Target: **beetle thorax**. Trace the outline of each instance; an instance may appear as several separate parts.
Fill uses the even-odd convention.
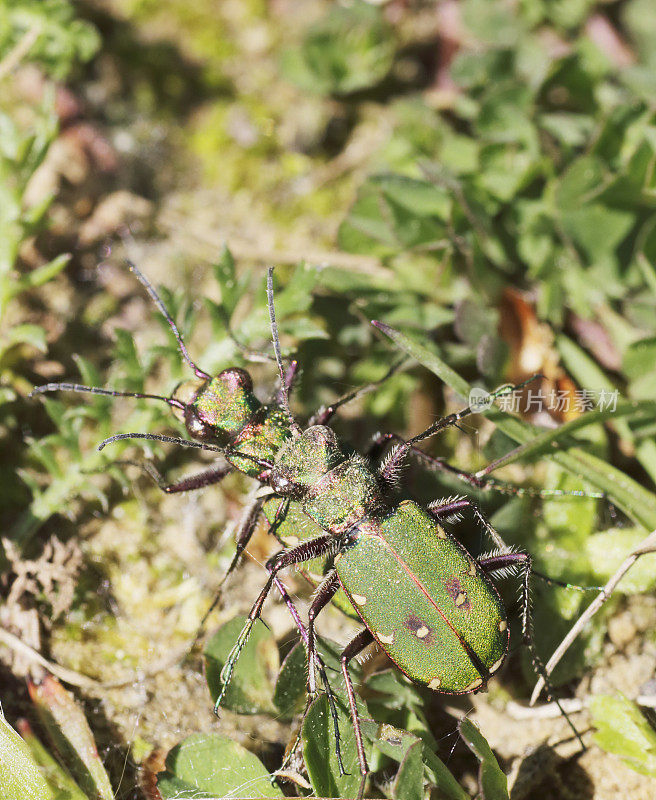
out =
[[[358,456],[347,456],[340,447],[333,431],[325,426],[314,426],[304,431],[300,436],[289,441],[281,451],[269,479],[271,487],[279,494],[292,497],[302,503],[304,512],[324,529],[338,535],[344,532],[371,513],[381,504],[381,497],[377,479],[365,459]]]
[[[303,501],[303,511],[322,528],[336,535],[340,535],[379,512],[384,504],[376,476],[367,461],[360,456],[353,455],[337,465],[327,473],[311,487]]]
[[[347,458],[342,451],[332,430],[324,426],[313,426],[302,432],[300,436],[289,440],[279,453],[269,479],[270,485],[277,494],[302,499],[320,479],[338,464]]]

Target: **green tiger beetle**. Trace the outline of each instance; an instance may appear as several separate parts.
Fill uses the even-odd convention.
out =
[[[483,690],[504,661],[510,644],[506,612],[492,579],[516,571],[522,574],[522,633],[536,671],[552,689],[533,642],[530,597],[531,575],[567,587],[533,570],[529,553],[510,549],[471,501],[464,497],[434,502],[424,509],[410,498],[392,499],[402,465],[409,455],[417,455],[431,466],[453,472],[477,488],[505,488],[483,472],[472,476],[424,453],[416,445],[479,410],[470,406],[438,420],[423,432],[407,440],[391,435],[378,436],[371,451],[378,455],[389,440],[396,445],[377,468],[370,459],[345,451],[327,423],[340,406],[385,381],[401,364],[397,362],[381,380],[350,393],[318,411],[303,430],[290,411],[289,396],[298,368],[297,362],[283,363],[274,307],[272,269],[267,274],[267,296],[280,389],[272,402],[263,404],[254,396],[251,376],[242,368],[227,368],[213,378],[192,361],[177,326],[152,286],[134,265],[129,264],[174,332],[182,355],[197,377],[180,385],[170,397],[54,382],[33,389],[33,394],[60,390],[163,400],[183,422],[192,440],[154,434],[129,433],[112,436],[100,446],[122,439],[152,439],[221,453],[227,462],[169,485],[151,471],[161,488],[170,494],[218,484],[231,470],[241,471],[268,487],[279,501],[270,530],[275,536],[293,501],[316,526],[319,535],[309,538],[301,534],[298,542],[275,554],[266,564],[269,576],[221,673],[222,687],[214,709],[219,709],[241,652],[274,584],[288,607],[308,650],[308,697],[317,696],[315,669],[319,673],[330,703],[338,761],[342,769],[335,702],[317,646],[316,619],[340,589],[365,627],[344,649],[340,661],[354,728],[361,780],[358,798],[363,796],[368,767],[348,662],[375,642],[410,680],[444,694],[465,694]],[[311,603],[306,627],[278,575],[284,568],[309,562],[321,558],[329,565]],[[440,523],[468,508],[494,542],[496,553],[475,559]],[[255,530],[267,497],[258,496],[247,510],[237,537],[236,553],[223,580],[232,572]],[[557,705],[583,748],[580,735],[557,699]],[[492,392],[491,400],[518,388],[522,385]]]

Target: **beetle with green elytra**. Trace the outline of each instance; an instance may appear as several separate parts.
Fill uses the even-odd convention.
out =
[[[116,390],[67,382],[52,382],[34,388],[30,395],[62,391],[91,393],[102,396],[144,398],[167,403],[197,444],[170,437],[139,433],[120,434],[102,443],[101,447],[116,439],[155,439],[208,449],[213,446],[225,459],[211,467],[172,483],[167,482],[149,463],[129,462],[146,469],[164,492],[171,494],[201,489],[217,484],[234,470],[260,481],[266,481],[268,466],[291,435],[290,419],[282,405],[282,393],[290,394],[298,372],[298,363],[294,360],[289,362],[278,392],[267,402],[262,402],[255,396],[251,374],[239,367],[230,367],[213,376],[201,369],[191,357],[175,321],[151,283],[134,264],[128,261],[129,268],[144,287],[173,332],[182,356],[196,377],[179,384],[170,396]],[[262,514],[271,526],[270,530],[282,544],[291,544],[310,535],[308,528],[285,536],[285,529],[292,528],[281,515],[274,497],[254,499],[244,515],[244,522],[238,531],[235,555],[221,581],[222,585],[235,568]],[[534,490],[509,485],[492,477],[490,469],[474,474],[454,467],[442,459],[433,458],[413,446],[410,453],[435,469],[454,474],[475,489],[491,489],[512,494],[567,495],[576,493],[557,490]],[[327,424],[342,406],[373,390],[391,377],[408,359],[394,361],[382,378],[348,393],[313,414],[307,425]],[[318,560],[305,565],[301,572],[314,586],[322,579],[326,560]],[[367,453],[373,459],[380,458],[386,445],[401,438],[394,435],[386,434],[375,438]],[[247,359],[259,361],[272,359],[268,354],[252,353],[235,339],[235,344]],[[351,604],[339,593],[333,601],[346,613],[355,616]],[[205,615],[206,619],[218,600],[218,595]]]
[[[320,424],[302,430],[293,418],[284,390],[280,399],[290,421],[291,434],[270,465],[266,480],[276,496],[299,503],[304,513],[324,532],[276,554],[266,564],[269,575],[221,672],[222,686],[214,709],[219,709],[244,646],[281,569],[321,556],[332,557],[332,566],[317,590],[308,613],[308,696],[316,694],[315,669],[318,660],[315,620],[341,587],[365,626],[343,650],[340,661],[354,728],[361,779],[358,798],[363,798],[368,766],[352,681],[349,674],[348,663],[374,641],[409,679],[441,693],[463,694],[481,691],[504,661],[509,645],[509,629],[505,610],[491,577],[518,568],[523,574],[522,630],[537,672],[543,677],[547,675],[533,644],[529,588],[533,569],[528,553],[510,551],[493,528],[467,499],[439,502],[424,509],[408,497],[398,502],[389,491],[396,483],[399,469],[416,444],[465,418],[479,408],[470,406],[436,421],[423,432],[401,443],[377,469],[364,457],[344,451],[333,430]],[[499,550],[495,554],[475,559],[439,522],[466,507],[472,508]],[[268,295],[274,346],[281,377],[283,373],[273,299],[272,270],[268,273]],[[580,744],[580,735],[558,703]],[[492,400],[517,386],[490,394]]]
[[[374,640],[411,679],[440,692],[465,693],[480,690],[502,663],[508,647],[508,627],[503,607],[490,577],[512,566],[524,569],[523,630],[539,672],[544,674],[531,643],[529,598],[530,558],[525,553],[510,553],[476,508],[463,498],[423,508],[407,499],[399,503],[389,499],[404,457],[417,451],[414,445],[472,413],[471,407],[438,421],[424,433],[400,444],[378,470],[360,456],[346,453],[325,423],[339,406],[359,393],[355,391],[318,413],[303,432],[291,416],[288,397],[295,371],[294,361],[287,370],[283,367],[274,313],[271,273],[268,278],[270,315],[281,387],[274,401],[264,405],[255,397],[249,374],[238,368],[229,368],[213,378],[192,362],[172,320],[146,280],[134,269],[173,327],[184,357],[196,372],[197,379],[180,387],[170,398],[139,394],[131,396],[164,399],[180,415],[195,442],[148,434],[121,434],[110,438],[154,438],[221,452],[229,463],[163,488],[170,493],[217,483],[233,467],[268,485],[279,502],[272,530],[294,502],[315,525],[319,535],[312,539],[299,535],[297,544],[281,539],[290,548],[271,559],[269,578],[224,669],[223,692],[228,685],[234,665],[272,585],[278,586],[309,649],[308,687],[311,697],[316,691],[314,671],[318,666],[327,692],[331,692],[316,648],[315,621],[320,612],[342,587],[350,608],[367,626],[343,652],[342,663],[356,735],[363,782],[368,770],[347,662]],[[276,574],[287,565],[308,563],[320,557],[329,569],[311,605],[307,632]],[[438,524],[456,511],[470,507],[501,550],[497,555],[476,561]],[[247,513],[229,573],[249,540],[264,502],[260,496]],[[49,384],[34,391],[69,389],[115,395],[123,393],[70,384]]]

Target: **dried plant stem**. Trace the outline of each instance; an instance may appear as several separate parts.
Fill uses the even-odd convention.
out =
[[[653,530],[626,558],[619,568],[609,580],[598,595],[580,616],[555,651],[545,666],[546,674],[550,674],[588,622],[609,598],[619,582],[641,556],[650,553],[656,552],[656,530]],[[539,678],[533,691],[530,701],[530,706],[536,702],[544,686],[544,678]]]
[[[134,683],[137,678],[136,673],[132,673],[128,676],[114,681],[102,682],[47,660],[39,652],[5,629],[0,627],[0,643],[17,652],[43,667],[49,672],[63,682],[70,685],[97,691],[102,689],[122,687]],[[181,654],[177,653],[176,655],[154,665],[149,669],[140,674],[140,677],[153,675],[179,663]]]
[[[24,34],[21,38],[0,63],[0,81],[12,72],[29,52],[43,30],[40,22],[35,22]]]

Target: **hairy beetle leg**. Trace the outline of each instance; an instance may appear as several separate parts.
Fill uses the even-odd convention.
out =
[[[536,650],[534,639],[530,595],[530,581],[532,573],[532,559],[528,553],[520,552],[510,552],[484,558],[479,561],[480,566],[486,573],[493,573],[508,567],[518,566],[523,573],[522,588],[522,633],[523,639],[529,651],[534,671],[543,679],[549,699],[554,699],[561,713],[577,739],[583,751],[588,750],[580,734],[555,694],[550,680],[543,663]]]
[[[373,642],[374,638],[368,628],[364,628],[346,647],[342,653],[340,660],[341,668],[344,679],[348,697],[350,710],[355,734],[358,759],[361,775],[361,782],[356,800],[362,800],[367,776],[369,771],[367,762],[359,716],[357,708],[354,689],[348,669],[349,662]]]

